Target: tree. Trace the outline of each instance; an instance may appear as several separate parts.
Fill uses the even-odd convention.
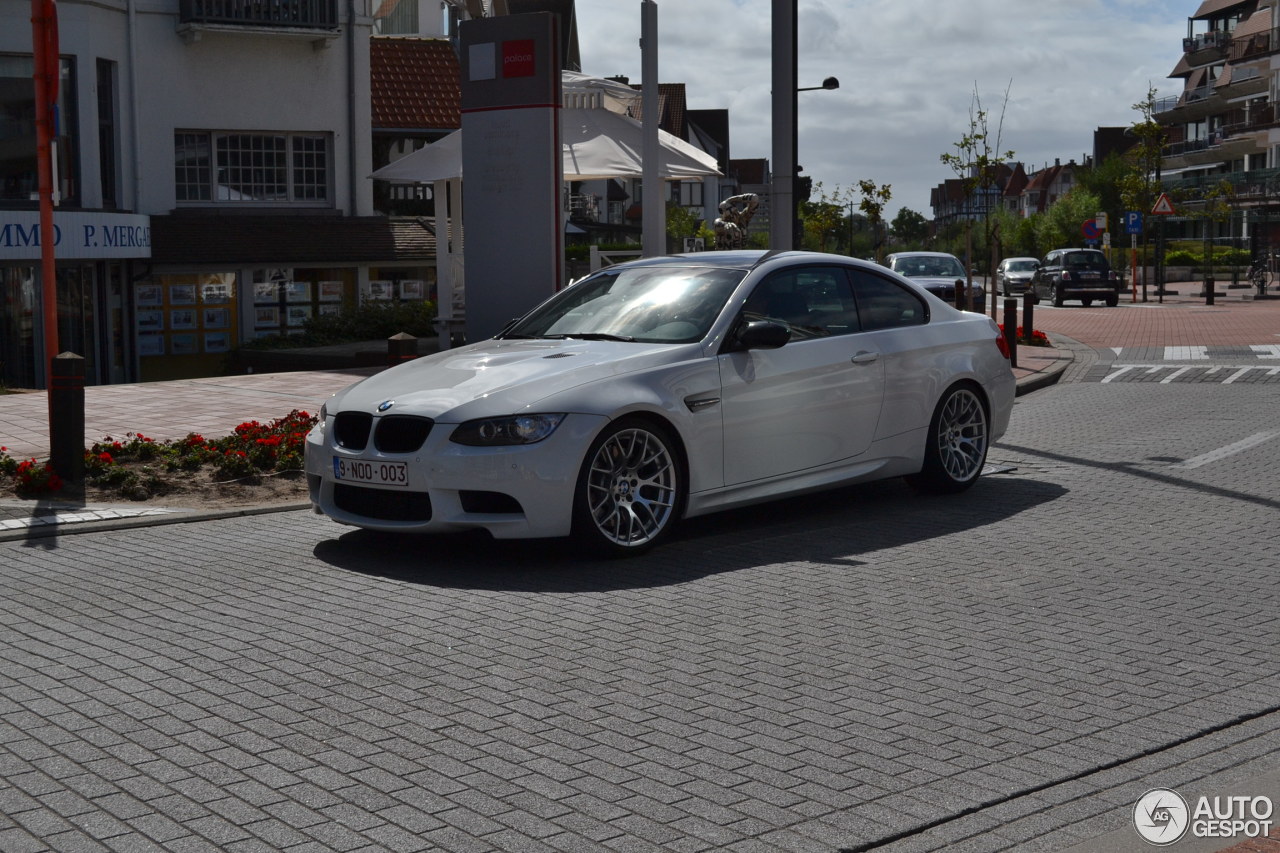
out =
[[[891,198],[891,187],[887,184],[877,186],[873,181],[866,179],[859,179],[859,191],[862,197],[859,203],[859,208],[866,217],[870,225],[872,233],[875,261],[881,262],[883,254],[884,235],[883,220],[883,211],[885,206]]]
[[[890,224],[890,234],[894,244],[907,249],[916,249],[923,248],[928,237],[929,225],[925,217],[921,214],[908,208],[901,208]]]
[[[817,196],[817,200],[807,200],[800,203],[800,210],[803,226],[804,244],[820,251],[826,251],[830,241],[835,240],[839,243],[847,221],[844,211],[847,203],[845,199],[848,194],[837,186],[832,194],[828,195],[820,182],[814,182],[813,191]]]
[[[941,162],[949,166],[961,180],[967,205],[976,197],[981,198],[986,237],[988,244],[989,273],[994,281],[995,253],[989,250],[993,235],[990,226],[991,196],[998,183],[1001,166],[1014,156],[1013,150],[1000,152],[1003,117],[1010,89],[1006,89],[999,122],[993,139],[988,122],[988,116],[975,85],[970,107],[969,132],[953,145],[955,152],[940,155]],[[972,209],[966,215],[966,261],[972,262]],[[996,310],[996,300],[993,288],[991,307],[993,316]],[[969,289],[966,288],[966,308],[969,301]]]
[[[1079,245],[1081,224],[1087,220],[1093,219],[1099,208],[1099,197],[1080,186],[1075,186],[1037,218],[1035,224],[1037,244],[1046,251],[1056,248]]]

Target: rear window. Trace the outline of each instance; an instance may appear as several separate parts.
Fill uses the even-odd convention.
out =
[[[1072,252],[1064,255],[1063,262],[1066,267],[1074,269],[1107,270],[1108,266],[1106,259],[1101,253],[1089,252]]]

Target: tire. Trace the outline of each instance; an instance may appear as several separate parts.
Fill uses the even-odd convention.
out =
[[[963,492],[976,482],[984,468],[989,444],[989,424],[986,406],[977,389],[968,383],[951,386],[943,396],[931,418],[921,472],[906,477],[907,483],[919,492],[935,494],[949,494]]]
[[[1119,299],[1118,295],[1110,295],[1106,297],[1105,302],[1106,306],[1110,307],[1114,307],[1118,306]]]
[[[1092,298],[1083,298],[1082,301],[1082,305],[1087,308],[1091,306],[1093,302]]]
[[[684,471],[675,441],[665,428],[637,419],[624,419],[609,426],[593,441],[580,470],[574,497],[573,536],[590,550],[614,556],[641,553],[667,538],[683,511],[687,490]]]
[[[1064,301],[1058,286],[1055,282],[1051,289],[1051,296],[1053,307],[1062,307]]]

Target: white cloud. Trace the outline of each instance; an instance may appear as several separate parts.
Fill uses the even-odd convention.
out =
[[[1180,83],[1166,78],[1179,59],[1187,19],[1200,4],[1194,0],[801,0],[798,15],[798,79],[801,86],[817,86],[828,75],[840,79],[839,90],[800,93],[798,161],[827,189],[854,187],[862,178],[893,186],[889,215],[904,206],[930,217],[929,190],[955,174],[939,160],[968,130],[971,101],[976,90],[988,115],[991,132],[1003,118],[1001,147],[1032,168],[1091,155],[1094,129],[1105,126],[1128,126],[1140,116],[1131,107],[1145,98],[1149,86],[1172,95]],[[773,0],[658,0],[660,81],[685,83],[691,109],[729,109],[733,158],[771,158],[770,37]],[[577,11],[583,71],[600,76],[624,75],[640,83],[640,0],[578,0]]]

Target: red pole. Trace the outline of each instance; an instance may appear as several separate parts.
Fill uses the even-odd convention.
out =
[[[55,0],[32,0],[32,21],[37,159],[42,280],[43,329],[46,371],[51,371],[53,358],[58,355],[56,272],[54,249],[55,235],[53,216],[53,184],[51,146],[53,139],[52,118],[58,94],[60,68]]]

